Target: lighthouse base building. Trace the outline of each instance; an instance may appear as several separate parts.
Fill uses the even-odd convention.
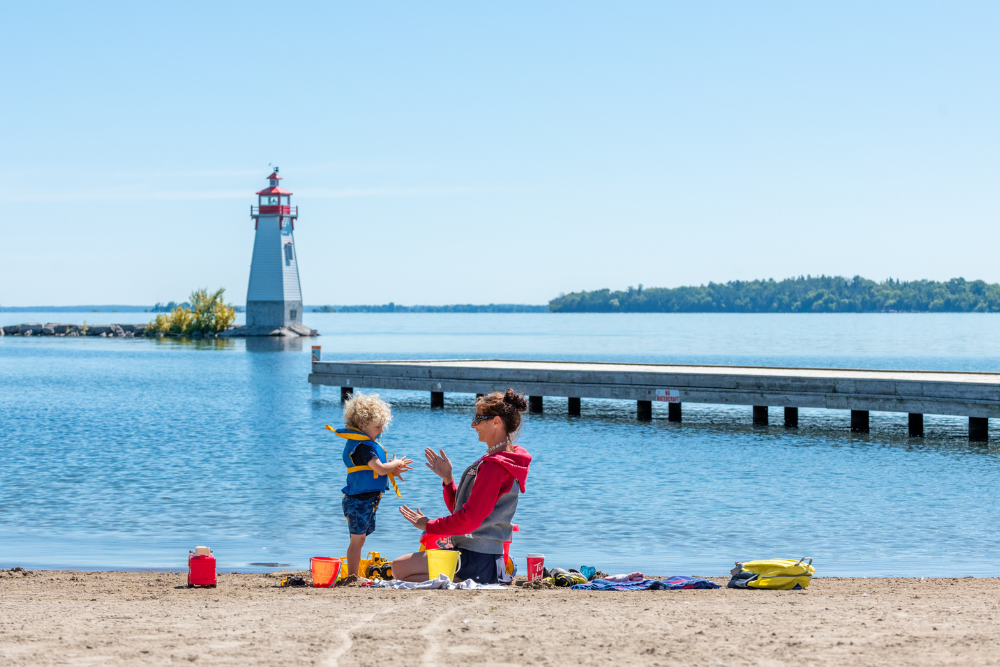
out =
[[[277,167],[269,178],[269,187],[257,192],[259,199],[257,206],[251,206],[251,216],[255,225],[255,235],[246,305],[246,326],[234,329],[234,335],[246,336],[271,335],[294,336],[315,336],[317,332],[302,325],[303,304],[297,262],[297,250],[294,239],[294,227],[298,214],[297,207],[290,204],[291,192],[280,187]]]
[[[248,301],[246,309],[246,326],[272,328],[290,327],[294,325],[301,325],[301,315],[302,301]]]

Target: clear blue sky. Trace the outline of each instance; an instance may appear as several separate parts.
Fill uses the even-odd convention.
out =
[[[144,304],[183,298],[194,288],[224,286],[235,304],[245,300],[254,228],[247,214],[273,162],[301,210],[296,233],[306,303],[544,303],[561,292],[632,285],[665,286],[819,273],[902,279],[966,277],[1000,282],[1000,75],[1000,4],[993,2],[515,3],[3,3],[6,62],[0,120],[7,197],[0,224],[0,305]]]

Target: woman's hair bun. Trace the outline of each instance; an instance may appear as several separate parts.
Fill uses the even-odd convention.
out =
[[[523,395],[519,394],[512,389],[508,387],[503,398],[504,403],[513,407],[516,411],[521,412],[527,410],[528,404]]]

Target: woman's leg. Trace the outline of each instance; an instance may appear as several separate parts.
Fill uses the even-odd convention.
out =
[[[363,534],[350,534],[350,544],[347,551],[347,555],[348,575],[353,574],[364,577],[364,573],[359,572],[360,563],[362,550],[367,536]]]
[[[420,552],[403,555],[392,561],[392,575],[394,579],[413,582],[420,582],[428,580],[429,571],[427,561],[426,552]]]

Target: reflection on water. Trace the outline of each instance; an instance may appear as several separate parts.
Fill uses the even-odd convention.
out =
[[[169,348],[174,347],[189,347],[201,350],[214,350],[235,349],[236,345],[236,341],[232,339],[222,338],[205,338],[201,339],[183,338],[164,337],[150,339],[158,345]]]
[[[245,342],[246,350],[250,352],[300,352],[304,349],[308,349],[312,346],[305,344],[311,340],[303,337],[290,338],[274,336],[267,337],[252,337],[241,339]]]
[[[338,388],[309,386],[310,344],[322,344],[327,359],[369,356],[504,356],[488,352],[511,346],[492,317],[436,315],[442,332],[416,331],[408,349],[400,333],[412,320],[355,320],[355,335],[345,330],[319,339],[0,339],[0,521],[0,567],[183,567],[188,548],[208,543],[229,569],[265,569],[275,562],[305,568],[311,555],[344,555],[348,537],[340,506],[344,474],[342,443],[322,428],[341,420]],[[798,428],[752,426],[750,406],[685,405],[683,424],[668,423],[664,406],[655,405],[653,422],[636,422],[634,402],[583,400],[581,417],[568,416],[566,399],[546,398],[544,413],[527,415],[520,441],[534,456],[526,494],[520,500],[513,554],[522,562],[527,550],[545,552],[548,562],[570,568],[592,563],[607,571],[639,569],[660,574],[723,574],[739,559],[812,556],[823,575],[996,575],[996,479],[1000,470],[999,429],[988,446],[969,444],[965,419],[926,416],[926,439],[908,438],[905,414],[872,413],[870,434],[851,434],[849,411],[802,409]],[[425,447],[444,448],[458,467],[473,463],[483,451],[470,426],[473,395],[447,394],[445,409],[431,410],[423,392],[385,391],[395,418],[383,441],[389,452],[418,458]],[[717,343],[689,345],[691,352],[636,335],[652,347],[644,351],[628,331],[615,332],[609,345],[606,319],[595,328],[603,353],[580,331],[530,333],[533,320],[507,314],[506,327],[526,358],[552,357],[558,347],[562,358],[695,361],[718,352]],[[446,512],[437,478],[420,466],[400,485],[404,498],[384,497],[368,547],[391,556],[417,548],[417,532],[395,512],[402,501],[435,515]],[[993,368],[991,358],[943,354],[939,338],[926,357],[877,358],[875,365],[916,359],[915,366]],[[743,325],[712,333],[719,341],[728,335],[730,355],[766,364],[760,340],[745,342]],[[827,348],[808,365],[855,365],[859,350]]]

